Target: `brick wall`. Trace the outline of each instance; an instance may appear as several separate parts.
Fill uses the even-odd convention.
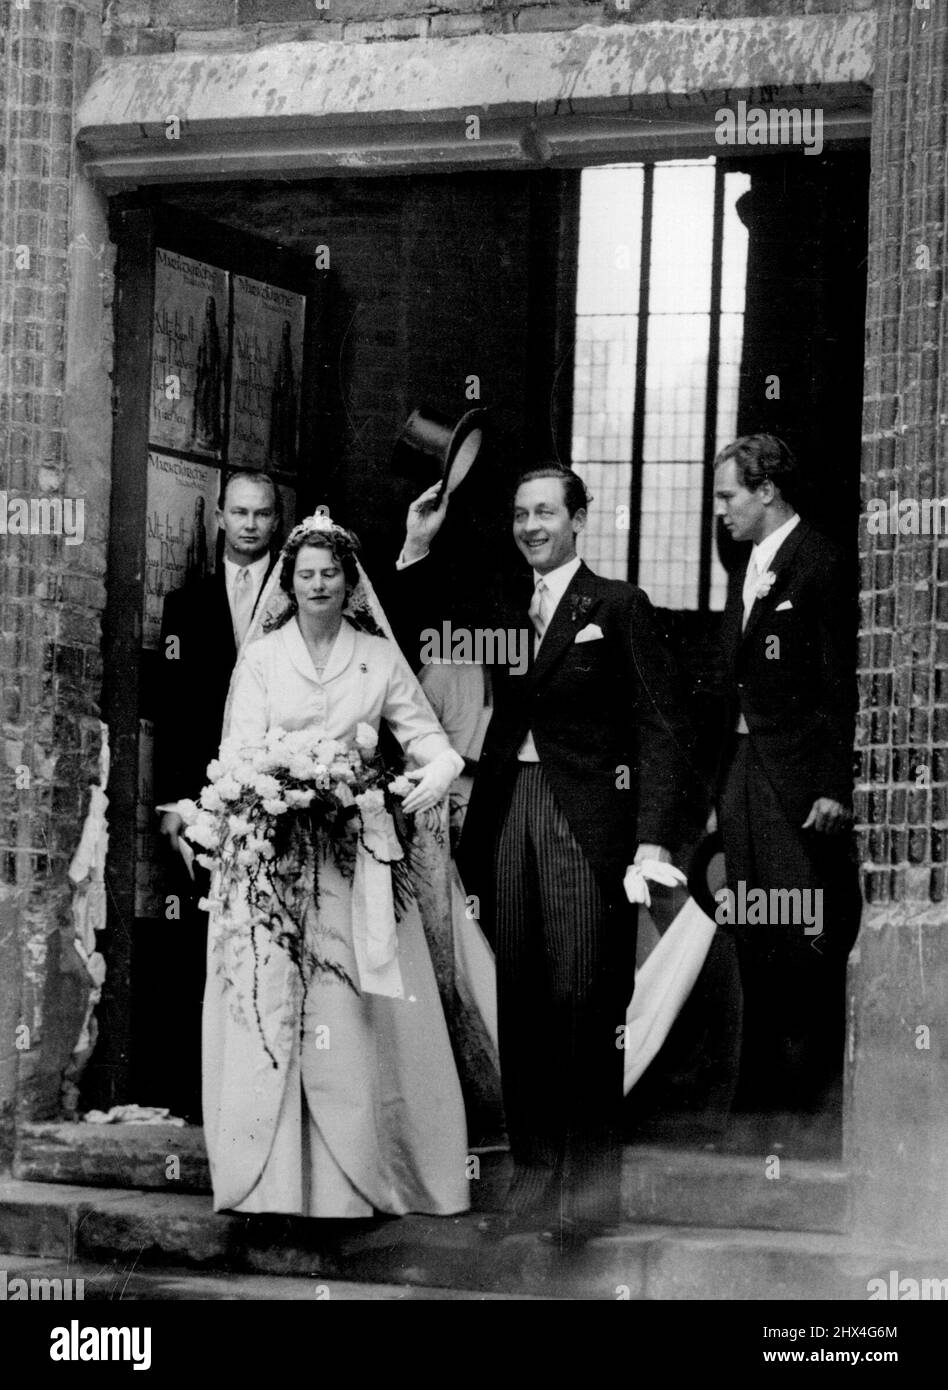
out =
[[[88,978],[71,945],[71,889],[66,874],[88,806],[88,783],[98,781],[100,652],[99,615],[104,604],[105,524],[101,503],[107,476],[96,481],[70,458],[67,413],[66,329],[76,251],[72,221],[72,103],[90,79],[101,49],[101,6],[92,0],[33,0],[23,9],[6,0],[0,16],[0,88],[5,94],[0,145],[4,155],[0,217],[0,307],[2,375],[0,390],[0,489],[11,498],[84,498],[86,540],[70,547],[56,535],[0,536],[3,579],[0,612],[2,759],[0,766],[0,906],[7,926],[0,949],[0,1126],[12,1112],[17,1071],[21,1101],[36,1113],[54,1113],[89,989]]]
[[[878,31],[870,202],[861,538],[863,609],[859,674],[862,704],[857,737],[862,768],[856,802],[867,905],[852,972],[851,1123],[847,1136],[847,1160],[862,1179],[855,1191],[856,1232],[944,1248],[948,1233],[943,1156],[948,1139],[948,1053],[943,1040],[948,994],[944,955],[948,833],[948,537],[929,534],[870,535],[865,505],[894,491],[905,501],[948,496],[948,404],[944,386],[948,337],[944,275],[944,177],[946,104],[948,100],[948,17],[942,4],[922,9],[903,0],[883,0]]]
[[[877,0],[111,0],[106,27],[106,52],[140,54],[193,50],[241,49],[277,42],[317,40],[356,42],[416,38],[450,38],[482,33],[554,31],[588,25],[701,19],[705,20],[850,12],[872,9]]]
[[[933,5],[928,12],[904,4],[887,6],[879,46],[887,101],[876,104],[870,208],[869,289],[864,419],[863,502],[896,493],[905,500],[948,496],[948,453],[944,427],[948,420],[942,357],[948,350],[944,292],[944,160],[948,26],[944,6]],[[870,535],[865,520],[860,530],[863,571],[863,630],[860,661],[862,704],[859,732],[862,772],[858,798],[868,899],[873,903],[901,899],[945,901],[948,889],[948,538],[929,535]]]

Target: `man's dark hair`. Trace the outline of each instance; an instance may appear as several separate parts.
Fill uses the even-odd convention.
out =
[[[275,481],[272,476],[263,471],[246,468],[240,468],[229,471],[223,479],[219,495],[218,506],[222,511],[225,505],[227,490],[234,481],[245,481],[270,488],[272,494],[274,509],[278,519],[282,513],[282,501],[280,492]]]
[[[578,510],[589,508],[589,499],[584,482],[573,470],[556,463],[543,463],[528,469],[519,476],[516,482],[515,491],[523,484],[540,479],[555,478],[561,480],[563,487],[563,498],[570,517],[574,516]]]
[[[803,480],[798,462],[786,444],[774,435],[759,433],[738,438],[721,450],[713,462],[715,469],[730,460],[734,459],[738,479],[741,484],[753,492],[768,480],[779,490],[782,498],[792,506],[796,506],[803,491]]]

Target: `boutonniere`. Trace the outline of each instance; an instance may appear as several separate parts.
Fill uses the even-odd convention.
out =
[[[570,599],[570,615],[571,621],[574,625],[582,618],[584,618],[592,606],[593,600],[591,596],[587,595],[577,595],[573,594]]]
[[[759,579],[755,588],[755,599],[763,599],[768,595],[776,580],[777,576],[773,571],[768,571]]]

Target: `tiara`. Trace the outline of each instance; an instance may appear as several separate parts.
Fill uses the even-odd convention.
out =
[[[313,515],[305,518],[294,527],[287,537],[287,544],[298,542],[308,535],[321,534],[344,542],[353,549],[358,549],[358,543],[354,535],[345,528],[333,523],[327,506],[319,506]]]

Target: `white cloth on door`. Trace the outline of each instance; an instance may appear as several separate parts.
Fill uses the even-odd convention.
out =
[[[633,996],[626,1015],[624,1071],[624,1093],[628,1094],[660,1049],[681,1009],[691,992],[709,951],[716,926],[694,899],[689,898],[657,943],[637,974]]]

